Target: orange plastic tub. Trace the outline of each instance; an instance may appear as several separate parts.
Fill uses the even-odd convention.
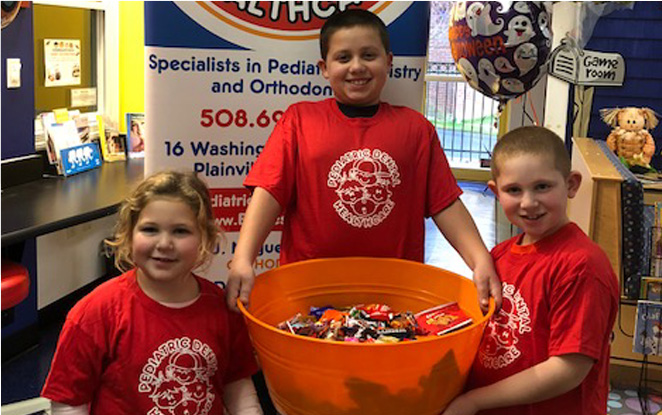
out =
[[[246,319],[251,337],[264,373],[272,400],[280,413],[287,415],[438,415],[462,389],[478,348],[483,330],[494,309],[493,302],[487,315],[483,316],[479,308],[476,290],[472,281],[456,274],[434,267],[406,260],[366,258],[338,258],[306,261],[287,265],[261,274],[256,279],[247,311],[240,303],[240,308]],[[454,300],[475,320],[473,324],[458,331],[439,337],[426,337],[415,341],[391,344],[369,344],[336,342],[298,336],[279,330],[274,326],[299,312],[307,313],[310,306],[332,305],[338,307],[367,303],[385,303],[395,310],[415,312]]]

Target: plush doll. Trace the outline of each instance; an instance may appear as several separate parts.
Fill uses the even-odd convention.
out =
[[[612,126],[613,129],[606,141],[608,147],[618,155],[621,159],[627,161],[628,167],[639,166],[650,168],[650,162],[655,150],[655,143],[651,135],[648,130],[653,129],[658,123],[658,119],[654,111],[648,108],[626,107],[628,108],[601,109],[600,111],[603,121]]]

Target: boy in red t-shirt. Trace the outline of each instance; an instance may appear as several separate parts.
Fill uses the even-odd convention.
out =
[[[502,414],[571,415],[604,415],[607,409],[608,377],[610,350],[609,344],[618,304],[618,283],[607,256],[578,226],[570,221],[566,214],[567,200],[575,196],[582,180],[579,172],[571,171],[570,160],[562,140],[554,133],[542,127],[521,127],[510,132],[498,141],[493,151],[492,166],[493,180],[489,182],[511,223],[522,229],[523,233],[500,244],[493,249],[492,256],[503,284],[503,308],[489,322],[468,381],[467,392],[454,400],[442,415]]]
[[[433,125],[420,113],[405,107],[393,106],[380,101],[380,95],[387,79],[393,58],[385,25],[375,14],[361,9],[348,9],[328,19],[320,33],[321,59],[318,64],[336,97],[318,102],[301,102],[290,106],[279,121],[244,183],[254,191],[244,219],[228,277],[227,300],[230,308],[237,310],[236,298],[247,304],[255,276],[253,265],[260,248],[281,212],[286,211],[281,246],[281,264],[316,258],[359,256],[400,258],[424,262],[425,217],[430,217],[472,270],[483,310],[487,308],[490,293],[500,305],[501,287],[490,256],[469,214],[459,198],[461,192],[449,167]]]

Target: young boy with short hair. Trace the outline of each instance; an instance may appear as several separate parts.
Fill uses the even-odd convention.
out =
[[[610,338],[616,315],[619,293],[617,279],[606,255],[566,214],[567,200],[575,196],[581,182],[581,173],[571,170],[570,158],[560,137],[546,128],[532,126],[515,129],[499,140],[493,150],[492,165],[493,180],[489,183],[510,222],[521,229],[522,233],[496,246],[491,253],[503,284],[503,308],[489,322],[468,380],[467,392],[454,400],[442,415],[500,414],[573,415],[602,415],[606,413],[609,376]]]
[[[352,256],[393,257],[424,262],[425,217],[431,216],[441,231],[472,270],[483,309],[487,309],[489,293],[500,303],[501,287],[490,256],[470,216],[459,197],[462,192],[452,174],[433,125],[415,110],[381,102],[380,95],[388,77],[393,57],[385,24],[373,13],[358,9],[349,9],[328,19],[320,33],[321,59],[318,63],[323,75],[329,82],[336,97],[318,102],[300,102],[289,107],[280,120],[244,183],[254,191],[243,222],[228,278],[228,305],[235,310],[237,297],[246,305],[255,279],[253,263],[261,246],[281,211],[286,211],[281,246],[281,264],[316,258]]]

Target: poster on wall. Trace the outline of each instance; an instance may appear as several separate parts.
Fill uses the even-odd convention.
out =
[[[66,39],[44,39],[45,87],[51,87],[73,85],[81,85],[81,71],[80,40]]]
[[[241,184],[264,146],[277,121],[289,105],[302,100],[317,101],[331,98],[334,94],[317,65],[320,56],[318,40],[320,29],[329,16],[348,7],[368,9],[378,15],[388,26],[394,59],[382,99],[392,104],[408,106],[420,111],[424,100],[424,78],[427,47],[429,5],[425,2],[258,2],[145,2],[146,127],[150,140],[145,149],[145,171],[147,175],[166,168],[193,170],[209,185],[216,221],[226,232],[226,243],[218,248],[213,262],[206,274],[218,284],[224,284],[250,194]],[[257,274],[279,266],[281,217],[261,248],[254,266]]]

